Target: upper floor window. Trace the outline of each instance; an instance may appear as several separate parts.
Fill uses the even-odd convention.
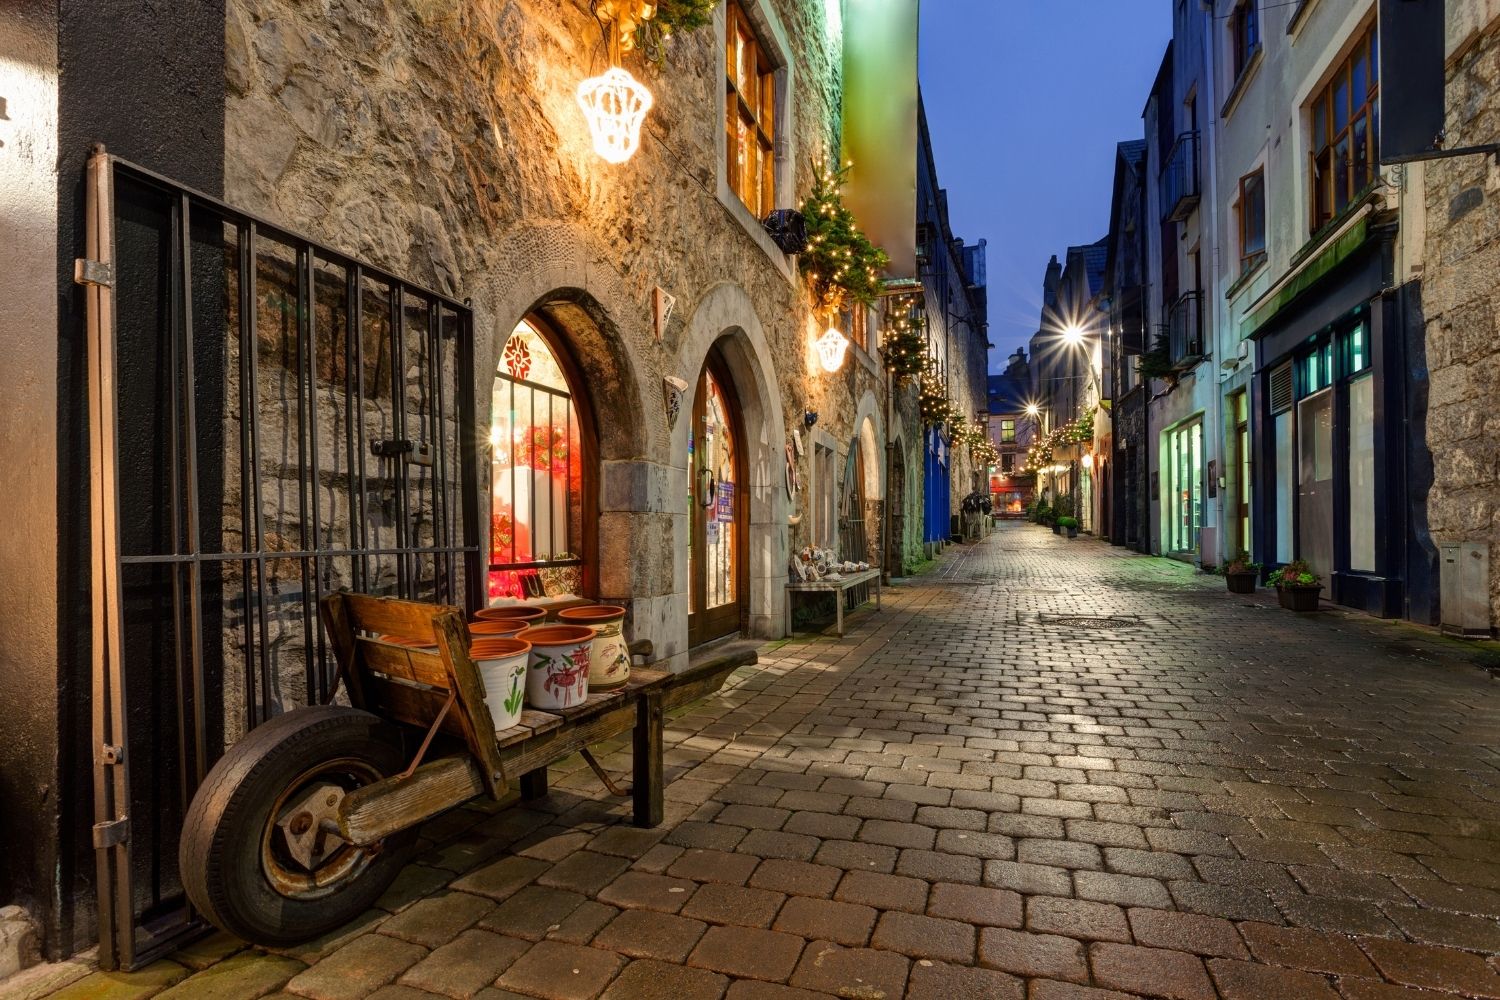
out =
[[[1379,111],[1376,30],[1373,25],[1363,33],[1347,57],[1336,68],[1330,80],[1310,105],[1312,164],[1311,230],[1315,232],[1337,215],[1375,181],[1378,173],[1377,127]]]
[[[1251,60],[1259,50],[1261,45],[1257,6],[1257,0],[1242,0],[1231,13],[1232,41],[1233,45],[1232,62],[1234,79],[1238,80],[1248,67]]]
[[[1014,443],[1016,439],[1016,422],[1014,419],[1006,418],[1000,421],[1000,439],[1001,443]]]
[[[727,171],[729,186],[757,219],[763,219],[775,206],[775,66],[767,55],[741,5],[731,0],[726,7],[726,102],[725,108]]]
[[[1264,170],[1259,169],[1241,178],[1238,210],[1240,243],[1241,273],[1245,273],[1258,266],[1265,257],[1266,247],[1266,210]]]

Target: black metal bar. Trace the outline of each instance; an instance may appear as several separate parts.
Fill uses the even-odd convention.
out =
[[[403,288],[398,284],[391,284],[388,289],[390,322],[389,326],[392,343],[391,399],[392,403],[392,435],[397,440],[405,440],[405,394],[404,307]],[[406,476],[405,463],[399,455],[387,459],[392,465],[393,502],[396,539],[396,548],[400,551],[407,543]],[[410,581],[409,560],[399,551],[396,557],[397,571],[397,594],[408,599],[414,596]]]
[[[260,432],[258,378],[258,225],[253,221],[247,226],[250,254],[248,301],[252,304],[247,317],[248,327],[246,338],[252,349],[248,366],[250,407],[246,411],[250,420],[253,449],[249,459],[250,484],[254,492],[255,561],[260,662],[259,711],[252,690],[246,704],[248,729],[271,717],[271,679],[269,618],[266,610],[267,576],[263,498],[259,470],[263,447]]]
[[[427,554],[449,552],[457,553],[473,551],[473,547],[461,546],[445,547],[427,546],[425,547],[357,549],[290,550],[271,553],[270,557],[277,559],[295,560],[317,557],[331,558],[363,555],[398,555],[404,552]],[[249,561],[268,557],[265,553],[245,553],[222,552],[197,555],[173,554],[126,556],[120,559],[121,565],[139,565],[179,563],[185,565],[193,562],[238,561]]]
[[[347,500],[349,507],[348,539],[352,547],[356,522],[354,470],[355,466],[354,443],[356,438],[355,423],[361,415],[353,408],[354,392],[355,341],[358,328],[353,324],[354,304],[357,294],[357,287],[354,283],[352,269],[345,268],[345,304],[343,386],[343,402],[345,414],[345,464],[344,468],[347,484]],[[350,576],[352,588],[357,591],[361,589],[360,572],[355,562],[351,559]]]
[[[191,204],[185,193],[179,198],[180,286],[182,301],[183,392],[185,407],[185,441],[186,485],[185,509],[188,550],[197,556],[200,548],[200,520],[198,487],[195,344],[192,299]],[[207,770],[206,721],[204,701],[206,686],[203,657],[202,563],[195,560],[189,568],[189,586],[190,650],[194,756],[192,789],[202,782]],[[182,803],[185,810],[191,797],[185,793]]]
[[[258,477],[247,473],[247,461],[253,459],[253,442],[251,434],[255,401],[250,391],[253,380],[255,343],[249,332],[253,329],[255,304],[251,292],[253,285],[253,261],[252,226],[248,224],[235,224],[238,250],[238,313],[237,318],[240,368],[239,379],[240,449],[239,459],[241,514],[241,547],[247,555],[258,549],[258,541],[252,537],[253,523],[251,500]],[[248,705],[254,705],[253,693],[256,688],[254,666],[258,644],[256,631],[247,617],[245,625],[244,682]],[[247,610],[251,605],[250,567],[242,565],[240,575],[243,601]]]
[[[320,491],[321,474],[320,441],[318,426],[318,379],[316,342],[317,274],[317,253],[309,247],[305,255],[306,308],[303,317],[306,333],[309,448],[312,549],[316,553],[322,549],[322,533]],[[324,633],[318,622],[317,610],[323,593],[323,562],[315,555],[312,559],[312,614],[304,626],[304,633],[311,633],[314,656],[309,667],[317,682],[316,697],[310,686],[307,693],[310,705],[326,703],[330,680],[327,669],[328,658]]]
[[[169,211],[167,332],[168,404],[170,417],[168,435],[168,486],[172,552],[181,554],[184,546],[183,481],[184,445],[183,441],[182,388],[183,327],[187,295],[181,263],[185,257],[182,223],[183,200],[180,196],[171,200]],[[185,762],[188,757],[189,723],[183,682],[190,669],[187,660],[189,645],[183,642],[184,621],[182,563],[175,561],[169,564],[171,572],[172,642],[172,687],[175,694],[176,737],[179,760]],[[178,767],[179,795],[184,803],[190,795],[188,767]]]
[[[355,333],[355,441],[354,448],[357,458],[357,479],[359,503],[358,527],[359,533],[359,548],[368,550],[369,546],[368,501],[368,483],[366,463],[365,419],[364,406],[364,365],[363,352],[364,330],[363,308],[364,292],[364,274],[361,266],[356,264],[351,267],[352,280],[356,293],[351,309],[353,326]],[[359,570],[354,575],[357,589],[368,590],[370,585],[370,569],[367,555],[358,559]],[[353,525],[351,525],[351,548],[354,541]],[[353,515],[353,496],[351,495],[351,518]]]
[[[295,349],[296,376],[294,385],[297,403],[297,474],[299,529],[299,539],[304,549],[308,548],[309,526],[309,493],[308,470],[310,449],[309,434],[311,399],[308,386],[313,380],[309,360],[311,356],[310,333],[311,294],[309,276],[312,253],[308,245],[295,247],[296,274]],[[316,621],[316,606],[311,602],[307,558],[297,560],[301,579],[304,625],[302,632],[305,692],[309,703],[314,703],[316,682],[316,654],[313,634]],[[317,549],[316,514],[316,483],[312,487],[313,514],[312,551]]]
[[[473,314],[466,310],[456,313],[460,329],[457,347],[458,429],[460,456],[461,498],[464,519],[463,532],[464,549],[466,553],[465,580],[467,592],[466,610],[471,611],[484,605],[486,588],[478,542],[480,537],[479,500],[479,464],[481,456],[477,434],[474,391],[474,348],[472,332]]]
[[[433,326],[429,350],[434,378],[434,419],[436,430],[433,441],[434,499],[434,544],[451,545],[450,516],[447,493],[446,463],[447,443],[443,386],[444,380],[442,341],[443,313],[434,301],[429,307]],[[440,566],[434,557],[434,572],[437,600],[446,604],[454,601],[456,596],[450,566]],[[443,500],[440,515],[437,501],[440,496]]]

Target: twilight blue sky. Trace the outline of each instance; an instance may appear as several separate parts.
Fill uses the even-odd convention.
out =
[[[1142,110],[1171,32],[1171,0],[922,0],[919,73],[934,146],[939,184],[948,190],[951,228],[968,243],[987,238],[991,371],[1002,369],[1008,354],[1028,340],[1039,320],[1041,283],[1048,258],[1070,245],[1092,243],[1107,233],[1115,143],[1143,135]]]

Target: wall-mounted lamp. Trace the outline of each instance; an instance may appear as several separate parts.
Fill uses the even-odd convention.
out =
[[[824,371],[831,373],[838,371],[842,364],[850,342],[837,328],[830,326],[825,332],[815,343]]]
[[[613,66],[600,76],[584,80],[578,87],[577,100],[592,136],[595,153],[608,162],[618,164],[627,161],[639,146],[640,130],[645,116],[653,104],[653,97],[650,91],[623,68]]]

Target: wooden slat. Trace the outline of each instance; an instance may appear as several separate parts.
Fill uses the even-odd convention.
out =
[[[576,706],[555,710],[565,719],[571,722],[579,719],[586,718],[606,709],[610,703],[622,700],[626,694],[622,688],[612,690],[596,692],[590,692],[582,704]]]
[[[356,649],[366,668],[391,676],[446,690],[448,686],[448,675],[439,656],[435,653],[378,641],[367,637],[358,637],[356,641]]]
[[[525,707],[522,712],[519,724],[528,727],[536,733],[543,733],[561,726],[564,721],[562,717],[551,713]]]
[[[422,765],[408,778],[392,777],[358,789],[348,794],[340,804],[338,821],[342,836],[363,847],[412,826],[483,793],[486,789],[475,761],[465,756],[443,758]]]
[[[349,595],[341,592],[326,596],[320,604],[320,615],[339,669],[339,674],[348,690],[351,706],[364,710],[368,708],[361,682],[361,678],[354,643],[355,634],[350,621],[345,599]]]
[[[435,621],[444,614],[460,615],[458,609],[450,606],[377,597],[346,592],[343,596],[350,623],[354,629],[430,641],[436,638]]]
[[[365,696],[368,701],[367,709],[390,719],[426,730],[437,717],[448,697],[447,692],[408,685],[374,673],[366,673],[363,678]],[[467,731],[456,705],[443,719],[441,731],[467,740]]]
[[[581,749],[631,729],[636,722],[636,698],[621,701],[608,711],[583,721],[569,724],[500,751],[506,774],[526,773],[546,766]]]
[[[646,668],[632,668],[629,678],[623,687],[628,693],[662,685],[672,676],[671,672]]]
[[[498,799],[509,789],[494,736],[494,724],[484,700],[484,691],[477,669],[469,656],[468,633],[461,616],[454,612],[440,614],[433,622],[440,656],[448,676],[448,687],[455,692],[466,742],[480,767],[481,777],[493,798]]]

